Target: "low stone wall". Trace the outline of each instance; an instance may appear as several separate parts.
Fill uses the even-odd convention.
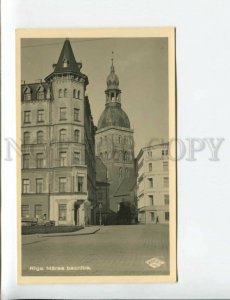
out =
[[[53,233],[57,233],[74,232],[84,228],[83,226],[48,226],[40,225],[36,225],[34,226],[22,226],[21,231],[21,232],[23,235],[32,234],[42,234]]]

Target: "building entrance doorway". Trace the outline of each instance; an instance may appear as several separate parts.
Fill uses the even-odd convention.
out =
[[[79,225],[79,212],[80,204],[76,202],[74,204],[74,221],[75,225]]]

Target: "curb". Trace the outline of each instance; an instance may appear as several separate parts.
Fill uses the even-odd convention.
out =
[[[40,237],[59,237],[74,236],[78,236],[89,235],[94,234],[100,230],[100,228],[98,228],[92,232],[86,233],[82,233],[78,232],[81,230],[74,232],[76,233],[65,234],[67,233],[58,233],[52,234],[52,233],[50,234],[40,235]]]

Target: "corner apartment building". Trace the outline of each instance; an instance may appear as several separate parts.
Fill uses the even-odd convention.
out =
[[[57,64],[53,65],[53,72],[42,81],[38,83],[22,84],[21,89],[21,118],[22,162],[22,192],[21,207],[22,219],[29,219],[33,218],[40,219],[54,220],[56,225],[83,225],[91,223],[91,208],[96,199],[95,140],[95,128],[86,91],[88,80],[87,76],[81,73],[82,64],[75,60],[74,54],[69,39],[64,42]]]
[[[138,215],[138,219],[139,223],[147,224],[154,223],[169,223],[169,182],[168,159],[168,143],[163,144],[153,145],[152,146],[144,147],[139,153],[137,157],[138,179],[137,177],[137,197]]]

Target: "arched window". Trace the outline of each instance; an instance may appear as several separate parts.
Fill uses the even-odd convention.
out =
[[[65,142],[66,140],[67,134],[67,130],[65,129],[61,129],[59,133],[59,138],[60,142]]]
[[[43,131],[38,131],[37,134],[37,143],[40,144],[44,142],[44,135]]]
[[[105,152],[104,156],[107,161],[108,158],[108,154],[109,153]]]
[[[124,160],[127,161],[128,161],[128,152],[125,152],[124,155]]]
[[[80,90],[78,90],[77,94],[77,98],[80,99]]]
[[[119,171],[119,178],[122,178],[122,168],[120,166]]]
[[[80,138],[80,131],[76,129],[74,132],[74,142],[79,142]]]
[[[153,171],[152,170],[152,163],[149,163],[149,172]]]
[[[28,132],[24,132],[24,144],[29,144],[30,142],[30,133]]]
[[[122,139],[120,135],[118,139],[119,143],[121,143]]]
[[[67,89],[64,89],[64,97],[67,97],[68,96]]]
[[[59,98],[62,98],[63,97],[63,93],[62,89],[59,89],[58,96],[59,94]]]
[[[127,167],[125,170],[125,177],[128,178],[129,176],[129,169]]]
[[[77,92],[75,88],[73,91],[73,98],[77,98]]]
[[[119,160],[122,161],[123,159],[123,154],[121,150],[119,153]]]
[[[118,152],[116,150],[114,153],[114,157],[117,161],[118,157]]]

